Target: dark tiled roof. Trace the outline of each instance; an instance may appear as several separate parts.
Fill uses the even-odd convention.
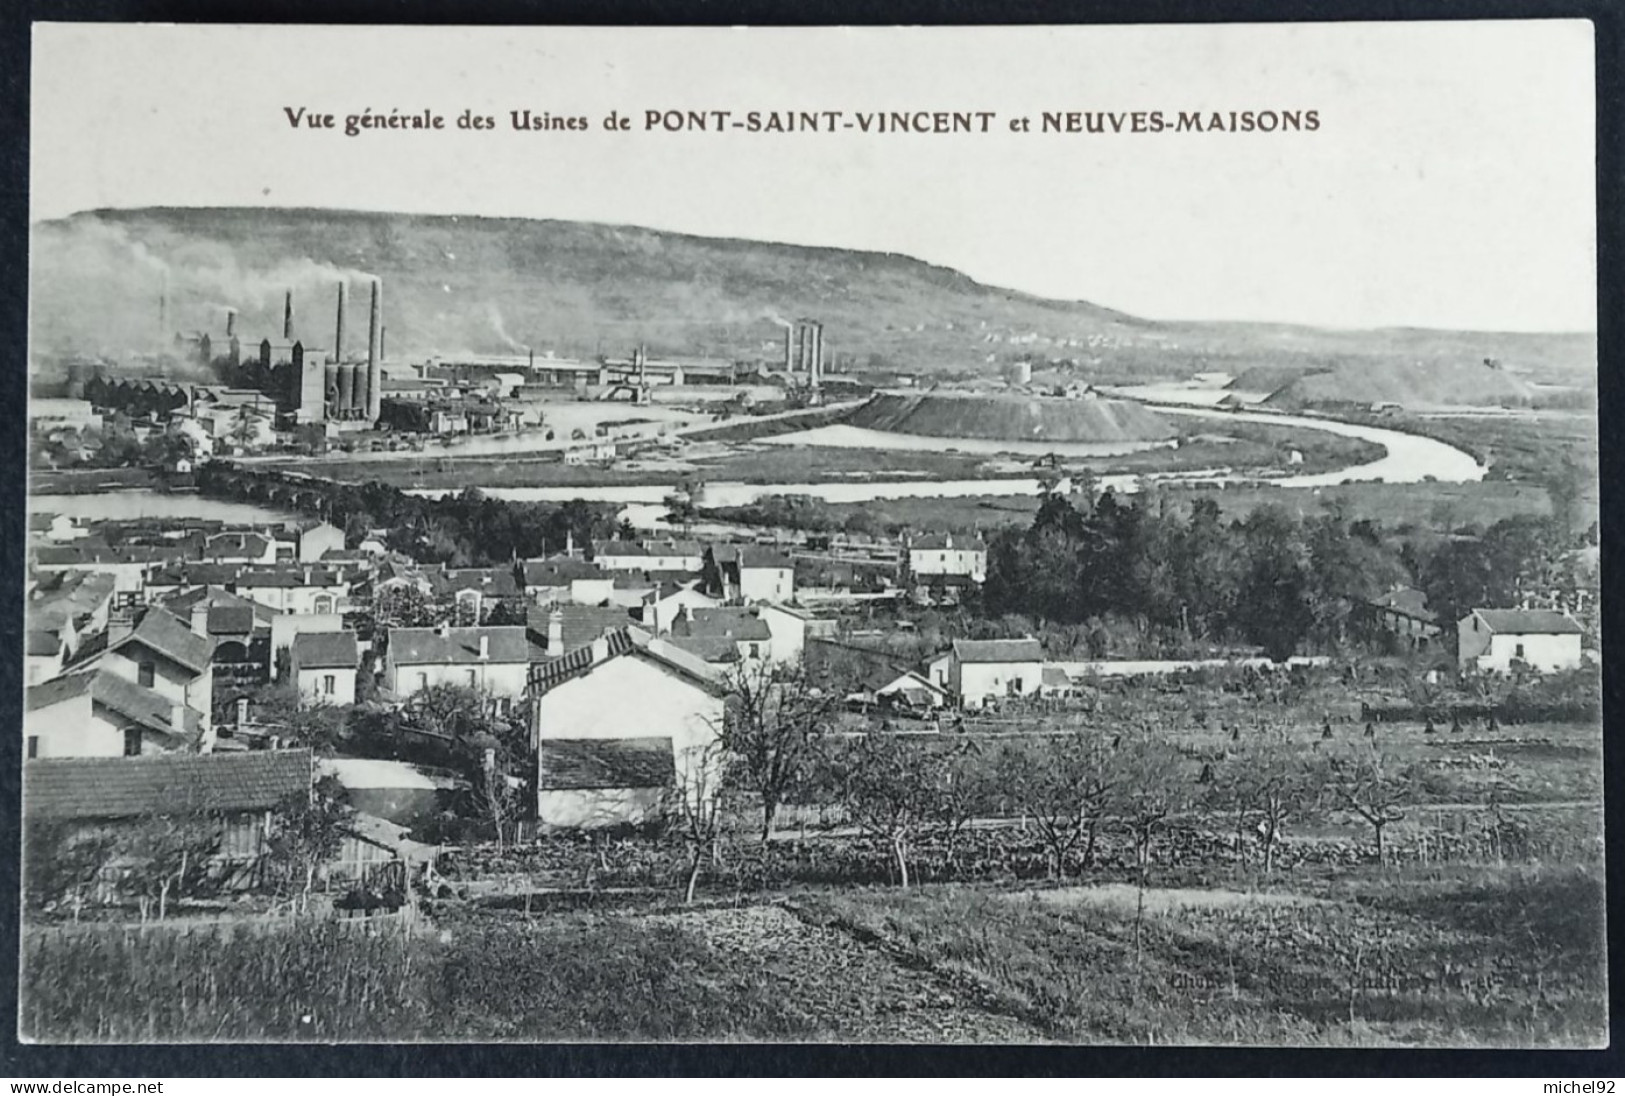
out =
[[[271,809],[292,796],[308,792],[311,778],[311,754],[306,749],[198,754],[164,754],[126,758],[78,758],[26,762],[23,779],[24,810],[26,817],[59,820],[121,818],[178,811],[255,811]]]
[[[1000,663],[1043,662],[1043,650],[1037,639],[985,640],[961,640],[953,641],[953,649],[960,662],[971,663]]]
[[[250,635],[255,629],[256,615],[253,609],[245,606],[215,606],[207,610],[206,627],[211,636],[235,636]]]
[[[718,564],[729,564],[748,569],[793,569],[793,565],[787,557],[773,549],[755,546],[720,545],[711,550],[713,558]]]
[[[390,630],[388,640],[391,659],[398,665],[474,664],[482,661],[479,656],[479,640],[482,635],[489,638],[488,662],[507,663],[530,661],[531,647],[526,628],[522,626],[497,626],[474,628],[450,628],[444,637],[436,628],[395,628]]]
[[[572,604],[561,604],[554,606],[527,606],[527,626],[533,635],[545,645],[551,614],[558,610],[562,619],[562,643],[559,651],[546,650],[548,656],[555,657],[583,647],[609,631],[624,629],[630,621],[627,608],[615,606],[592,606]]]
[[[928,534],[913,539],[909,546],[911,550],[958,551],[985,551],[985,543],[977,536],[968,537],[962,536],[956,538],[950,534]]]
[[[112,645],[115,650],[129,644],[139,642],[199,674],[209,667],[215,642],[211,639],[194,633],[167,610],[148,610],[132,632]]]
[[[539,744],[538,766],[540,790],[577,790],[670,787],[675,781],[675,770],[672,743],[669,737],[608,739],[543,739]]]
[[[651,539],[642,541],[611,540],[594,542],[594,557],[645,558],[651,556],[665,557],[678,556],[697,556],[701,553],[699,543],[692,541]]]
[[[293,566],[289,567],[244,569],[236,578],[237,587],[262,588],[301,588],[305,587],[324,588],[341,586],[343,582],[341,573],[330,568]]]
[[[61,654],[63,646],[63,640],[58,632],[31,628],[27,634],[27,655],[31,657],[40,657],[55,656]]]
[[[725,638],[735,641],[762,642],[771,640],[772,634],[769,625],[750,609],[735,607],[692,608],[686,617],[680,617],[673,625],[674,634],[683,636]]]
[[[360,662],[355,633],[347,631],[321,633],[301,633],[294,638],[292,659],[300,669],[334,668],[355,669]]]
[[[1582,629],[1578,623],[1558,611],[1541,609],[1520,610],[1474,609],[1474,613],[1483,620],[1492,631],[1517,634],[1582,634]]]
[[[188,708],[183,709],[181,727],[173,724],[174,704],[169,698],[106,670],[88,669],[68,674],[29,688],[26,703],[29,712],[89,694],[94,703],[100,704],[154,732],[185,741],[196,740],[199,736],[198,713]]]
[[[257,534],[240,534],[235,533],[219,535],[211,539],[203,550],[202,555],[205,559],[218,559],[240,557],[255,559],[262,558],[270,547],[271,543],[268,539]]]
[[[595,565],[582,560],[569,558],[524,561],[522,565],[525,586],[561,586],[578,579],[602,579],[610,577]]]
[[[168,567],[154,573],[147,579],[147,586],[223,586],[235,581],[245,568],[240,564],[190,563],[175,567]]]
[[[172,595],[163,601],[163,606],[184,622],[189,622],[192,609],[200,603],[208,605],[211,611],[227,608],[247,611],[261,627],[267,627],[280,614],[275,610],[256,601],[231,592],[219,586],[199,586],[186,592]],[[211,614],[209,627],[212,632],[216,631]]]
[[[136,547],[118,549],[92,546],[61,545],[39,547],[34,553],[36,562],[42,567],[83,565],[99,563],[116,564],[156,564],[175,561],[185,558],[188,553],[184,548]]]
[[[674,634],[669,637],[669,642],[679,649],[697,657],[708,663],[716,664],[731,663],[739,660],[739,653],[736,640],[722,636],[707,635],[703,636]]]

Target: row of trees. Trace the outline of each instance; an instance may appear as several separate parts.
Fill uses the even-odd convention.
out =
[[[1086,492],[1080,508],[1062,494],[1048,493],[1029,528],[1000,530],[989,543],[988,576],[979,608],[984,617],[1017,614],[1050,624],[1077,625],[1104,620],[1133,621],[1141,631],[1163,638],[1170,649],[1192,642],[1256,644],[1273,658],[1285,658],[1307,645],[1329,650],[1347,641],[1357,606],[1400,584],[1419,584],[1442,621],[1453,622],[1474,606],[1514,606],[1525,593],[1546,594],[1581,580],[1562,576],[1561,562],[1574,540],[1549,518],[1528,515],[1503,520],[1477,536],[1401,535],[1373,520],[1351,520],[1337,510],[1302,518],[1276,504],[1259,505],[1242,518],[1226,521],[1215,499],[1198,499],[1184,513],[1152,489],[1124,501],[1108,491],[1094,499]]]
[[[560,504],[514,502],[490,498],[474,488],[440,498],[419,497],[380,483],[349,484],[322,480],[294,481],[278,475],[239,469],[228,462],[214,461],[203,465],[198,474],[199,491],[216,497],[297,509],[322,518],[346,530],[346,543],[353,547],[372,529],[388,529],[387,546],[424,563],[463,566],[489,565],[561,551],[570,537],[579,545],[621,534],[614,508],[577,499]]]

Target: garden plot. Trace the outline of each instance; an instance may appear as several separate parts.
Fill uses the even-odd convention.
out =
[[[704,941],[724,967],[754,969],[763,986],[771,986],[787,1009],[799,1014],[808,1038],[892,1042],[1004,1043],[1042,1041],[1044,1034],[1017,1019],[980,1006],[953,983],[925,969],[904,965],[880,948],[861,942],[837,927],[807,923],[780,905],[653,914],[642,919],[647,926],[669,925]]]

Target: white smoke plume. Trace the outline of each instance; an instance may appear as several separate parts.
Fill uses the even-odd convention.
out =
[[[487,315],[495,333],[509,349],[522,353],[529,353],[530,347],[513,338],[506,329],[501,311],[495,303],[487,303]]]
[[[132,239],[124,227],[84,218],[34,226],[31,259],[31,342],[33,351],[94,353],[115,358],[171,348],[175,332],[205,331],[223,337],[226,312],[237,312],[235,330],[246,340],[281,337],[284,294],[294,292],[296,337],[321,344],[332,335],[333,286],[340,280],[366,280],[366,273],[304,258],[258,263],[222,244],[176,239],[172,248]],[[164,298],[164,322],[160,324],[160,297]]]

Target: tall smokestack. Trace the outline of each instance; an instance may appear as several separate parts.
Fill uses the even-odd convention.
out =
[[[784,350],[784,368],[787,373],[794,372],[794,329],[787,324],[784,330],[785,345]]]
[[[293,336],[293,311],[292,290],[288,289],[285,294],[284,318],[283,323],[283,341],[290,341]]]
[[[339,363],[344,360],[345,326],[345,318],[347,287],[345,282],[341,280],[337,286],[336,324],[333,359]]]
[[[375,279],[372,284],[372,291],[369,324],[369,341],[367,366],[366,415],[369,421],[376,422],[380,415],[381,407],[381,381],[382,331],[381,318],[382,300],[381,279]]]
[[[235,309],[227,309],[226,316],[225,333],[228,338],[234,334],[235,321],[236,313]]]

